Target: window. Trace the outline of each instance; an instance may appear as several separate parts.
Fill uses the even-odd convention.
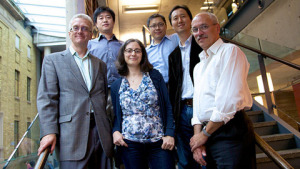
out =
[[[31,130],[32,129],[28,130],[27,137],[27,138],[31,138]],[[28,129],[31,123],[32,122],[27,122],[27,129]]]
[[[20,37],[17,35],[16,34],[15,45],[16,49],[20,50]]]
[[[15,96],[18,97],[19,97],[19,80],[20,72],[16,70],[15,71]]]
[[[15,120],[14,123],[14,147],[17,146],[19,139],[19,121]],[[16,151],[15,156],[16,157],[18,157],[19,154],[18,151]]]
[[[27,101],[30,101],[30,94],[31,92],[30,93],[31,89],[30,91],[31,83],[31,78],[27,77]]]
[[[31,58],[31,47],[29,46],[27,46],[27,57],[30,58]]]

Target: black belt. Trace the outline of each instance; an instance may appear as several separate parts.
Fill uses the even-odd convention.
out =
[[[186,99],[182,100],[182,102],[183,104],[188,106],[193,107],[193,99]]]

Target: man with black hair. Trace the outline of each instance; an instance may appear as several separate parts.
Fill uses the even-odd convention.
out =
[[[113,120],[113,116],[111,100],[110,93],[110,86],[114,81],[120,77],[115,66],[115,61],[116,61],[119,49],[122,45],[124,43],[117,39],[115,35],[113,34],[113,30],[115,22],[115,14],[113,10],[108,7],[103,6],[96,9],[93,15],[93,20],[99,32],[99,37],[89,41],[88,46],[90,53],[102,60],[102,61],[106,63],[107,67],[107,71],[108,87],[109,88],[108,95],[107,108],[106,106],[107,112],[107,113],[111,121]]]
[[[192,169],[200,167],[194,159],[189,145],[190,139],[193,135],[193,128],[191,124],[191,120],[193,115],[193,70],[195,66],[200,60],[198,55],[202,50],[191,35],[190,29],[191,29],[192,14],[191,13],[187,6],[182,6],[176,5],[171,11],[169,15],[169,20],[173,28],[178,35],[179,39],[179,44],[169,56],[169,92],[170,100],[172,105],[174,117],[175,121],[176,143],[178,158],[178,169]]]
[[[165,83],[168,83],[169,78],[168,73],[168,58],[170,54],[175,48],[178,44],[178,37],[176,33],[171,35],[166,35],[167,25],[166,20],[164,16],[159,14],[153,14],[148,18],[147,22],[147,26],[153,39],[151,42],[150,46],[148,46],[146,50],[148,55],[148,59],[155,69],[159,70],[159,71],[163,76]]]

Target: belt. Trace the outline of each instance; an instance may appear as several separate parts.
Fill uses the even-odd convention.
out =
[[[184,99],[186,100],[182,100],[182,103],[188,106],[193,107],[193,99]]]

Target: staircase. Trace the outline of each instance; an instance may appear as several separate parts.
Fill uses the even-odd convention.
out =
[[[247,113],[249,117],[253,122],[254,130],[264,140],[281,156],[292,166],[296,169],[300,169],[300,133],[276,116],[271,114],[265,113],[268,111],[263,107],[258,104],[259,103],[254,103],[253,108],[252,106],[252,111],[248,111]],[[257,169],[274,169],[279,168],[271,159],[256,146],[256,151]]]

